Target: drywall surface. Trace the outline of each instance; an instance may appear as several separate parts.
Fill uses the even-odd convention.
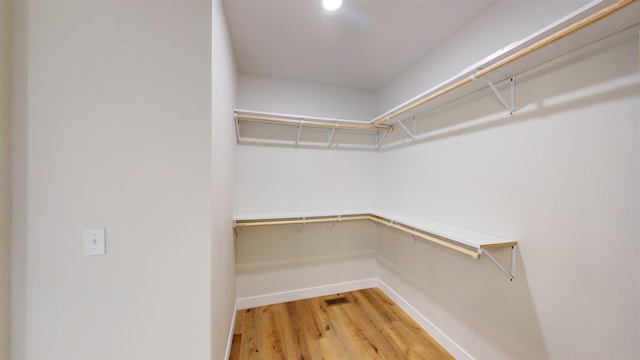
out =
[[[295,148],[241,145],[238,149],[235,206],[236,213],[270,212],[308,210],[321,210],[344,209],[373,207],[376,203],[376,196],[372,195],[375,188],[377,163],[376,152],[322,150]]]
[[[405,102],[456,75],[463,69],[468,67],[512,43],[518,41],[590,2],[585,0],[553,1],[521,1],[501,0],[486,12],[469,23],[451,38],[446,41],[429,53],[420,61],[406,70],[380,90],[378,104],[378,115]]]
[[[0,360],[9,360],[10,312],[10,285],[9,278],[10,262],[11,197],[10,186],[11,128],[11,48],[11,3],[7,0],[0,0]]]
[[[228,359],[227,349],[236,297],[235,283],[234,240],[231,226],[233,214],[233,199],[235,179],[235,155],[236,147],[232,117],[235,101],[235,67],[221,1],[213,0],[212,5],[212,114],[211,151],[212,157],[212,200],[211,277],[211,324],[212,328],[211,349],[211,359]]]
[[[12,321],[12,359],[211,359],[211,336],[211,6],[207,1],[120,2],[37,1],[15,2],[16,43],[14,142],[14,234],[12,238]],[[106,227],[106,256],[84,257],[82,249],[82,229]]]
[[[238,85],[237,108],[249,110],[287,114],[368,121],[375,118],[377,106],[377,96],[376,92],[350,89],[304,82],[286,80],[246,74],[238,74]]]
[[[512,283],[487,258],[477,261],[382,228],[379,252],[379,277],[474,357],[480,359],[628,359],[640,357],[637,335],[640,331],[640,283],[637,276],[637,257],[640,252],[640,195],[640,91],[638,29],[591,45],[517,76],[517,113],[509,117],[489,90],[476,93],[423,115],[418,122],[419,140],[415,144],[380,153],[381,183],[393,191],[378,193],[383,207],[517,240],[517,277]],[[496,257],[508,267],[510,250],[495,250]]]
[[[371,278],[375,276],[375,250],[377,246],[376,227],[369,222],[338,223],[332,231],[327,224],[309,224],[302,226],[299,233],[295,225],[239,229],[236,245],[238,297],[242,298]],[[376,154],[369,152],[250,146],[243,145],[238,147],[236,199],[236,213],[270,212],[302,210],[324,210],[372,207],[376,200],[374,189],[376,170]]]
[[[257,228],[239,228],[236,242],[237,290],[238,298],[249,298],[278,293],[297,291],[310,297],[303,289],[335,285],[340,283],[355,282],[376,277],[376,269],[377,229],[370,221],[355,221],[336,224],[332,230],[329,223],[307,224],[300,227],[293,225],[272,226]]]

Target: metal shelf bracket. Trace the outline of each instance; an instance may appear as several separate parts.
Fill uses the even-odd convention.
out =
[[[296,224],[297,233],[300,234],[304,225],[306,224],[306,217],[302,217],[302,221],[304,222]]]
[[[302,131],[302,128],[304,124],[304,120],[301,120],[301,122],[297,127],[297,132],[295,145],[298,146],[299,144]]]
[[[240,143],[240,131],[239,124],[240,120],[238,118],[236,113],[234,113],[235,124],[236,136],[237,143]]]
[[[330,128],[328,131],[328,146],[326,147],[331,147],[332,143],[333,145],[333,140],[335,133],[336,128]]]
[[[412,119],[412,123],[413,127],[411,132],[407,127],[406,127],[402,121],[399,121],[398,123],[405,131],[411,138],[413,140],[417,139],[416,138],[416,120],[414,116]]]
[[[516,112],[515,103],[515,75],[511,75],[513,76],[509,76],[510,90],[510,99],[509,103],[505,100],[498,90],[494,83],[489,80],[490,79],[485,78],[485,80],[495,95],[501,103],[509,113],[511,115]],[[471,78],[476,80],[475,76]]]
[[[491,254],[486,248],[480,249],[481,254],[487,255],[488,258],[511,280],[509,281],[513,281],[515,277],[516,263],[516,245],[511,246],[511,266],[510,271],[507,271]]]
[[[377,131],[376,134],[376,150],[379,150],[382,145],[385,138],[388,132],[383,130],[382,135],[380,135],[380,131]]]
[[[237,229],[236,224],[237,223],[234,219],[233,223],[234,235],[236,240],[239,239],[238,227]]]
[[[342,220],[342,215],[338,215],[338,220],[336,221],[331,221],[329,224],[329,230],[332,231],[335,226],[336,226],[337,222],[341,222]]]

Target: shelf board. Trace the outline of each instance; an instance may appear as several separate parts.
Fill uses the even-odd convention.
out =
[[[235,215],[233,219],[235,227],[299,224],[326,222],[335,222],[357,220],[369,220],[383,224],[392,225],[397,229],[419,236],[433,242],[454,242],[452,249],[456,250],[470,248],[474,252],[464,252],[468,255],[479,258],[484,248],[516,246],[518,242],[509,239],[437,222],[418,217],[381,209],[346,209],[344,210],[330,210],[296,211],[264,213],[248,213]]]
[[[468,246],[477,250],[484,248],[518,245],[516,241],[497,236],[471,230],[418,217],[380,209],[373,210],[373,215],[398,223],[402,224],[408,227],[444,238]]]

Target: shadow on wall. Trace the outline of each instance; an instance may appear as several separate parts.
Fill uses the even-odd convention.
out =
[[[515,95],[516,113],[510,115],[488,87],[415,116],[416,122],[415,130],[416,140],[409,139],[405,132],[400,130],[391,132],[380,152],[388,151],[416,144],[431,142],[509,125],[514,123],[534,120],[542,117],[596,104],[609,102],[613,100],[633,95],[637,90],[637,73],[625,72],[627,68],[613,66],[585,73],[585,67],[580,63],[598,56],[607,56],[628,42],[629,34],[622,34],[607,41],[602,41],[585,47],[516,76]],[[533,94],[526,84],[540,78],[557,74],[561,69],[563,75],[542,89],[536,88]],[[496,84],[503,97],[508,98],[509,82],[506,78]],[[474,109],[473,117],[469,115],[468,108]],[[613,54],[610,63],[615,64],[616,60]],[[404,119],[405,125],[410,126]]]
[[[455,335],[454,340],[464,349],[479,358],[484,358],[478,349],[492,348],[494,352],[490,356],[500,353],[504,359],[544,359],[549,357],[532,297],[522,260],[519,250],[517,257],[516,279],[512,282],[492,263],[487,259],[476,260],[435,245],[415,240],[405,235],[381,227],[380,249],[378,255],[379,277],[393,288],[424,316],[448,335]],[[510,262],[511,248],[491,250],[495,258],[504,266]]]
[[[626,334],[637,333],[637,307],[631,305],[637,293],[627,281],[610,275],[635,265],[629,254],[636,250],[637,232],[637,159],[638,40],[637,33],[617,36],[581,49],[519,75],[516,87],[517,114],[509,116],[490,92],[477,92],[425,114],[425,120],[417,122],[420,146],[409,148],[413,141],[392,145],[402,148],[401,156],[418,164],[409,168],[396,165],[398,154],[387,154],[386,170],[392,173],[404,170],[402,183],[390,176],[386,180],[390,188],[399,188],[398,184],[413,190],[393,193],[384,200],[396,206],[411,207],[412,213],[475,228],[504,231],[520,242],[515,280],[511,282],[487,259],[475,260],[383,230],[378,254],[379,278],[478,359],[623,358],[637,354],[637,341]],[[604,238],[617,246],[608,248],[606,257],[596,245]],[[505,261],[509,251],[493,250]]]
[[[239,229],[236,241],[237,293],[239,298],[263,295],[279,292],[371,278],[375,276],[375,258],[377,243],[376,227],[367,221],[339,223],[331,230],[328,224],[308,224],[301,226],[299,233],[297,225],[269,226]]]
[[[30,140],[27,136],[28,129],[32,126],[29,122],[29,96],[31,92],[27,65],[31,60],[26,44],[30,44],[31,35],[28,27],[29,3],[12,1],[13,11],[12,19],[14,47],[12,55],[15,66],[11,69],[13,82],[12,87],[12,140],[12,167],[11,171],[12,183],[12,204],[10,264],[11,287],[10,292],[11,310],[10,340],[11,348],[11,355],[17,358],[26,358],[27,350],[27,321],[28,317],[26,302],[28,298],[28,291],[30,260],[27,256],[28,249],[33,245],[29,243],[28,230],[30,225],[28,220],[30,197],[27,185],[30,178]]]

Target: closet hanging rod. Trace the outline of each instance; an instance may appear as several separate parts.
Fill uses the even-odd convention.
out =
[[[282,116],[274,116],[255,114],[250,114],[236,111],[235,116],[237,120],[241,120],[256,122],[262,122],[288,125],[330,128],[335,128],[356,130],[377,131],[391,131],[392,127],[380,124],[375,125],[364,122],[360,124],[352,122],[346,122],[341,120],[329,121],[310,120],[306,117],[294,118],[290,118]]]
[[[413,229],[398,223],[380,217],[374,216],[369,216],[370,220],[390,227],[401,231],[447,248],[449,249],[477,259],[481,259],[481,251],[477,251],[469,249],[460,245],[440,239],[436,237],[423,232],[417,231]]]
[[[302,224],[314,223],[331,222],[351,221],[358,220],[371,220],[371,215],[349,215],[347,216],[321,217],[322,218],[301,218],[285,220],[276,220],[254,221],[250,221],[246,222],[242,221],[237,221],[234,223],[234,227],[247,227],[258,226],[279,225]]]
[[[515,276],[516,258],[516,247],[519,242],[503,238],[421,219],[406,215],[380,209],[352,209],[346,210],[297,212],[275,213],[264,213],[242,214],[234,216],[233,227],[237,238],[239,238],[238,227],[246,227],[276,225],[296,225],[299,234],[304,224],[313,223],[330,223],[329,229],[333,230],[336,224],[340,222],[355,220],[368,220],[408,234],[415,240],[419,238],[478,260],[485,256],[513,281]],[[509,271],[492,256],[488,249],[511,247],[511,267]]]
[[[422,105],[432,100],[448,93],[517,60],[538,50],[570,35],[622,9],[639,0],[619,0],[606,7],[551,34],[502,59],[488,65],[477,71],[438,90],[422,95],[396,110],[393,110],[389,113],[380,117],[371,123],[371,126],[376,126],[397,117]]]
[[[251,220],[236,220],[233,225],[236,229],[240,227],[268,226],[275,225],[300,225],[312,223],[335,222],[362,220],[369,220],[390,227],[408,234],[439,245],[471,257],[476,259],[480,259],[482,255],[482,249],[486,246],[479,246],[474,250],[450,241],[445,240],[425,232],[417,230],[411,227],[395,221],[387,219],[377,215],[369,214],[364,215],[351,215],[324,217],[312,217],[308,218],[304,217],[287,219]],[[496,247],[501,246],[512,246],[517,245],[517,242],[509,242],[502,244],[492,244]]]

